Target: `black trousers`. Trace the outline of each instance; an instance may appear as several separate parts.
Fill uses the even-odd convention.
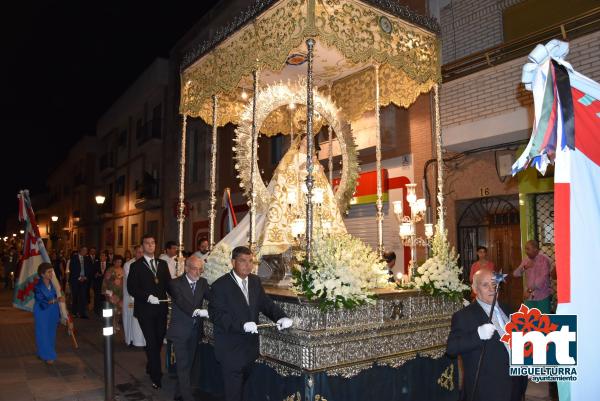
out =
[[[87,316],[88,294],[89,290],[87,281],[82,282],[78,281],[71,282],[72,302],[72,313],[77,314],[83,317]]]
[[[93,283],[94,299],[94,313],[99,316],[101,316],[102,312],[104,297],[101,290],[102,288],[102,282],[97,283],[99,282],[94,281]]]
[[[160,385],[162,376],[161,361],[161,350],[166,331],[167,317],[167,313],[161,313],[153,316],[142,316],[138,317],[138,321],[146,342],[145,350],[147,358],[147,370],[149,371],[152,382]]]
[[[192,367],[197,356],[199,335],[198,334],[198,330],[193,329],[191,332],[189,338],[182,340],[172,340],[175,353],[177,378],[174,397],[177,398],[181,397],[185,401],[194,401],[192,386],[197,380],[192,381],[191,377],[192,371]]]
[[[231,368],[226,366],[222,366],[223,378],[225,385],[225,401],[249,401],[249,378],[252,372],[254,363],[252,362],[241,368]]]

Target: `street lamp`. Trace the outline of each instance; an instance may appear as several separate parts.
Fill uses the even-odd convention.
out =
[[[106,197],[102,195],[96,195],[95,198],[96,203],[99,205],[103,205],[105,201]]]
[[[59,218],[58,216],[55,215],[51,216],[52,223],[53,222],[57,222]]]

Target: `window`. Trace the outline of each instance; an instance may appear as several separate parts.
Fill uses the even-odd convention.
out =
[[[132,224],[131,227],[131,238],[130,245],[133,246],[138,245],[138,235],[139,231],[138,228],[138,224]]]
[[[124,227],[122,226],[118,226],[117,241],[117,246],[119,247],[123,247],[124,233]]]
[[[121,130],[118,137],[118,146],[121,147],[126,147],[127,143],[127,131],[125,130]]]
[[[155,239],[155,241],[158,241],[158,220],[151,220],[146,223],[146,233],[153,236]]]
[[[142,142],[143,134],[143,123],[141,118],[136,120],[136,139],[139,144],[141,140]]]
[[[123,175],[117,178],[115,185],[115,190],[116,194],[120,196],[124,196],[125,194],[125,176]]]

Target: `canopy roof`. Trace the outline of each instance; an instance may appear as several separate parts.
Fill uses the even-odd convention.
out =
[[[182,71],[181,113],[201,118],[212,123],[212,95],[218,95],[218,126],[231,122],[238,124],[242,108],[246,100],[241,97],[243,91],[250,93],[252,72],[257,69],[260,73],[260,86],[283,81],[295,81],[306,75],[304,40],[311,37],[316,39],[313,68],[313,82],[339,106],[348,120],[357,120],[364,112],[375,108],[375,64],[379,65],[380,106],[392,103],[405,108],[415,101],[419,94],[429,91],[440,79],[440,44],[436,33],[393,14],[394,8],[380,6],[390,1],[326,0],[284,0],[275,3],[201,56]],[[288,131],[290,114],[281,109],[263,123],[261,132],[269,135]],[[429,21],[421,16],[415,21]]]

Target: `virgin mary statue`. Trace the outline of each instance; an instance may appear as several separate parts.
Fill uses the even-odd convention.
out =
[[[306,176],[307,147],[306,134],[296,136],[275,170],[267,188],[269,199],[266,210],[258,210],[256,216],[256,234],[259,256],[275,255],[284,253],[294,245],[296,235],[305,231],[306,205]],[[336,202],[332,188],[317,158],[313,154],[313,177],[314,181],[313,192],[313,238],[326,234],[346,233],[346,229]],[[216,245],[225,244],[232,248],[241,245],[248,245],[249,223],[248,213],[235,228]]]

